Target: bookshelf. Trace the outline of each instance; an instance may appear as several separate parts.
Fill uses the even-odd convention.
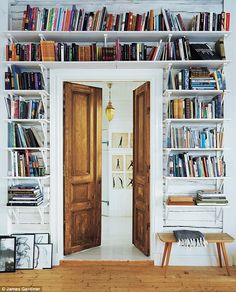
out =
[[[12,14],[9,18],[10,21],[9,30],[3,32],[6,42],[22,43],[39,42],[42,40],[51,40],[57,42],[69,42],[90,43],[101,43],[101,45],[113,44],[118,38],[121,43],[126,42],[144,42],[155,43],[162,41],[174,40],[180,37],[188,38],[190,42],[210,43],[215,42],[221,38],[227,39],[231,31],[21,31],[11,26]],[[173,68],[177,70],[187,68],[198,67],[206,67],[212,70],[225,67],[230,63],[230,60],[167,60],[163,61],[159,60],[155,61],[29,61],[6,61],[5,54],[0,64],[5,68],[11,68],[12,64],[28,70],[41,70],[45,81],[49,78],[51,69],[62,69],[66,70],[73,69],[154,69],[163,69],[164,73]],[[163,112],[165,112],[166,106],[166,102],[169,98],[192,97],[200,96],[203,97],[213,97],[224,93],[226,101],[228,90],[174,90],[164,86],[163,99]],[[201,126],[203,124],[205,126],[223,124],[228,121],[227,117],[216,119],[173,119],[164,117],[162,126],[164,130],[170,124],[177,124],[181,125],[185,124]],[[163,170],[164,183],[173,184],[177,181],[184,182],[188,184],[195,183],[209,182],[215,186],[222,185],[222,182],[228,177],[196,177],[192,178],[178,177],[168,177]],[[47,85],[45,90],[3,90],[3,95],[16,96],[22,96],[30,99],[41,98],[45,100],[48,109],[50,106],[50,95]],[[163,160],[171,152],[214,152],[224,152],[225,148],[211,148],[203,149],[181,148],[167,148],[163,146]],[[42,126],[46,132],[50,129],[50,122],[48,116],[46,119],[32,120],[6,119],[7,123],[14,122],[24,124],[38,124]],[[20,150],[32,150],[42,152],[50,152],[50,144],[46,143],[43,147],[5,147],[6,152],[10,152]],[[4,179],[8,180],[37,181],[41,184],[45,181],[50,182],[50,175],[42,177],[17,177],[5,176]],[[48,5],[37,1],[33,5],[37,6]],[[165,184],[163,190],[164,198],[168,192]],[[174,208],[178,209],[182,207],[164,205],[169,209]],[[19,11],[23,12],[23,4],[17,3],[19,7]],[[199,206],[187,207],[193,210],[199,210]],[[13,13],[18,12],[17,8],[13,7]],[[63,3],[64,6],[70,6],[69,4]],[[164,85],[167,78],[165,76]],[[49,207],[49,203],[45,206]]]
[[[16,225],[20,224],[22,227],[26,224],[35,224],[35,220],[40,225],[48,226],[48,220],[45,220],[49,208],[50,196],[50,141],[49,137],[50,131],[50,122],[49,109],[50,95],[48,91],[48,71],[43,65],[39,64],[29,67],[19,64],[20,70],[26,70],[27,73],[34,72],[41,74],[44,88],[39,90],[35,89],[6,89],[2,91],[5,101],[8,119],[4,119],[8,126],[8,145],[4,149],[8,158],[8,174],[2,178],[7,182],[7,187],[10,191],[13,186],[19,191],[12,192],[7,195],[7,203],[3,206],[6,210],[12,224]],[[20,190],[25,185],[31,195],[24,197]],[[34,214],[30,219],[24,220],[24,217],[28,214]],[[12,70],[12,65],[7,64],[8,69]],[[16,80],[14,78],[14,86]]]
[[[194,216],[193,214],[197,212],[213,212],[215,215],[215,219],[219,223],[218,227],[221,231],[223,228],[224,209],[230,207],[229,203],[218,205],[214,204],[205,206],[201,205],[174,205],[168,203],[169,198],[177,196],[195,197],[199,189],[206,189],[221,190],[224,194],[224,183],[230,178],[225,175],[215,176],[209,175],[208,170],[209,164],[206,165],[207,175],[205,171],[203,176],[198,176],[186,174],[178,175],[173,175],[167,174],[170,170],[168,165],[171,155],[180,155],[184,154],[201,159],[202,156],[208,157],[207,164],[210,160],[210,156],[215,156],[217,159],[223,155],[226,149],[223,142],[219,147],[215,145],[202,147],[199,145],[193,148],[180,146],[180,145],[173,147],[173,144],[166,148],[167,143],[186,143],[188,137],[192,143],[202,142],[199,133],[203,133],[207,129],[219,129],[223,133],[226,122],[230,121],[224,114],[219,118],[214,111],[219,107],[213,110],[214,104],[209,110],[214,112],[208,113],[208,108],[204,109],[207,113],[206,117],[188,118],[182,116],[187,114],[186,105],[186,98],[188,98],[195,108],[190,107],[191,115],[193,110],[193,115],[199,114],[198,109],[194,100],[202,102],[203,106],[210,103],[218,96],[222,96],[223,103],[227,101],[228,94],[230,91],[225,88],[221,89],[207,90],[206,88],[202,89],[169,89],[170,83],[169,75],[171,71],[178,69],[174,65],[166,71],[164,77],[165,87],[163,91],[163,172],[164,175],[163,192],[164,224],[167,230],[179,225],[178,220],[168,220],[174,214],[187,214],[186,216]],[[179,117],[169,117],[175,113],[170,111],[171,106],[171,100],[173,105],[176,100],[177,107],[173,108],[177,113],[181,112]],[[190,161],[181,162],[181,167],[185,167],[191,169]],[[188,129],[191,137],[186,136],[185,129]],[[179,108],[178,103],[183,101],[183,108]],[[184,184],[185,190],[184,195],[180,186]],[[197,128],[197,138],[192,134]],[[183,227],[189,227],[187,220]],[[200,106],[200,112],[203,114],[202,106]],[[210,66],[207,66],[210,70],[214,69]],[[208,222],[208,227],[211,228],[211,224]]]

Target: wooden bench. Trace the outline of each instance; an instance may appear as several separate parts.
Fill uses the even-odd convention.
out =
[[[235,239],[228,234],[226,233],[205,233],[204,236],[208,243],[216,243],[217,250],[219,259],[219,264],[221,268],[222,266],[221,251],[223,254],[224,260],[227,272],[227,273],[230,277],[230,272],[228,262],[227,254],[225,246],[225,243],[232,243]],[[161,241],[165,243],[163,256],[162,259],[162,267],[164,267],[164,262],[165,264],[165,277],[166,275],[167,269],[169,262],[172,245],[172,243],[176,243],[176,239],[173,233],[158,233],[158,235]]]

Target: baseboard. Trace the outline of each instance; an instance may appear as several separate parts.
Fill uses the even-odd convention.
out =
[[[83,266],[152,266],[154,265],[154,261],[150,260],[140,261],[141,260],[134,261],[126,260],[128,261],[120,260],[104,260],[106,261],[100,260],[61,260],[60,262],[60,266],[66,267]]]

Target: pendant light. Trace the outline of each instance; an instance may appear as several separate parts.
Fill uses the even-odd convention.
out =
[[[109,122],[113,119],[115,111],[114,107],[112,106],[111,97],[111,91],[112,83],[110,82],[107,83],[109,90],[109,100],[107,106],[105,110],[106,117]]]

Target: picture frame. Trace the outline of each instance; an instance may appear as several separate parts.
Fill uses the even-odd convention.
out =
[[[126,172],[132,172],[133,170],[133,155],[126,155]]]
[[[15,272],[16,268],[16,239],[15,237],[7,236],[0,236],[0,273],[11,272]]]
[[[112,148],[128,148],[128,133],[112,133]]]
[[[49,244],[50,242],[50,238],[49,233],[35,233],[35,244]]]
[[[23,270],[29,270],[34,268],[34,258],[35,238],[35,234],[12,234],[16,239],[16,270],[22,269]]]
[[[120,190],[125,189],[125,185],[124,174],[122,173],[112,173],[112,185],[114,190]]]
[[[123,171],[124,169],[124,156],[122,155],[112,155],[112,171]]]
[[[35,248],[34,263],[34,268],[37,269],[52,269],[52,264],[53,250],[53,246],[51,243],[45,244],[41,243],[39,244],[35,244]]]
[[[125,186],[126,188],[131,190],[132,188],[133,190],[133,173],[126,173],[126,177]]]
[[[129,144],[130,148],[133,148],[133,133],[130,133],[130,143]]]

